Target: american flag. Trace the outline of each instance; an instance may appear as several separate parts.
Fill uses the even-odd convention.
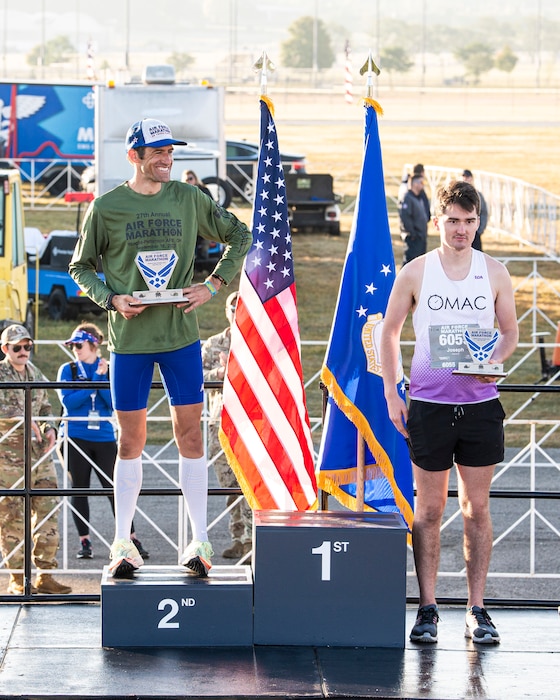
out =
[[[347,39],[345,46],[345,56],[344,77],[345,97],[345,101],[349,104],[353,104],[353,87],[352,70],[351,53],[349,41]]]
[[[247,256],[241,276],[237,306],[231,333],[231,345],[224,385],[220,441],[246,498],[252,508],[293,511],[310,509],[316,506],[317,490],[314,471],[312,439],[304,392],[291,239],[284,173],[280,159],[276,129],[269,100],[262,97],[260,147],[253,217],[253,244]]]
[[[87,46],[86,76],[87,80],[96,80],[95,63],[95,52],[93,44],[91,40],[89,40]]]

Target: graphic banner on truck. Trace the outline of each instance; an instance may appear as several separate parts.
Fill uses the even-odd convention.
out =
[[[75,159],[92,158],[94,154],[94,93],[91,85],[60,85],[46,84],[0,83],[0,152],[4,150],[4,157],[18,158],[65,159]]]

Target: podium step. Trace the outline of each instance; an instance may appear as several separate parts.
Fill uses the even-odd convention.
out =
[[[406,527],[400,515],[394,514],[323,511],[290,513],[275,511],[256,511],[254,517],[254,644],[273,645],[404,647],[405,639],[406,586]]]
[[[207,578],[199,578],[190,574],[182,566],[143,566],[129,579],[113,579],[105,566],[103,572],[101,586],[102,639],[103,647],[180,647],[203,646],[251,646],[253,639],[253,588],[251,567],[247,566],[214,566]]]

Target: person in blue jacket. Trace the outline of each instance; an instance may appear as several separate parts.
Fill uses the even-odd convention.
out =
[[[109,384],[106,389],[62,389],[58,391],[63,408],[63,417],[80,418],[88,420],[62,421],[60,437],[66,432],[69,439],[61,442],[62,458],[66,458],[65,451],[67,446],[67,464],[73,488],[90,488],[92,468],[96,472],[102,487],[110,490],[109,500],[114,514],[113,486],[112,482],[117,450],[114,424],[112,420],[113,410]],[[75,359],[59,367],[57,381],[108,381],[108,361],[100,355],[100,347],[103,341],[103,332],[94,323],[81,323],[64,344],[71,349]],[[73,519],[80,537],[80,548],[76,558],[93,558],[93,552],[89,529],[90,512],[88,498],[84,496],[72,496],[71,501]],[[149,555],[136,537],[133,523],[131,537],[144,559]]]

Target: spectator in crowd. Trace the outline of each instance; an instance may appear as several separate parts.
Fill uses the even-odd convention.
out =
[[[185,169],[182,173],[182,177],[181,178],[182,182],[192,185],[197,187],[208,196],[212,198],[212,194],[202,181],[193,170],[189,169]]]
[[[431,212],[430,201],[426,191],[426,179],[424,165],[419,163],[414,165],[413,170],[412,176],[418,175],[422,177],[423,181],[423,187],[419,195],[425,209],[428,222],[431,218]]]
[[[60,438],[66,433],[69,439],[61,441],[62,454],[61,461],[67,464],[73,488],[90,488],[92,468],[96,472],[102,487],[110,490],[109,500],[114,514],[113,486],[112,482],[117,450],[117,445],[112,417],[113,411],[109,386],[105,389],[60,389],[58,393],[63,407],[63,417],[89,419],[62,422]],[[109,381],[108,363],[99,350],[104,337],[100,328],[94,323],[82,323],[76,327],[65,344],[73,351],[75,359],[62,365],[59,369],[57,381]],[[90,518],[89,499],[85,496],[72,496],[70,500],[73,509],[72,516],[80,538],[80,547],[76,558],[94,558],[89,528]],[[138,539],[133,523],[130,538],[144,560],[150,557]],[[65,456],[66,445],[69,452]]]
[[[425,189],[425,170],[423,164],[414,164],[413,168],[412,175],[407,172],[404,172],[398,191],[397,202],[400,207],[406,195],[410,188],[411,182],[411,178],[416,175],[420,175],[424,181],[424,187],[420,193],[420,197],[425,208],[428,221],[431,217],[430,201]]]
[[[39,572],[30,591],[49,594],[69,594],[72,588],[55,580],[50,572],[58,567],[56,555],[59,545],[58,516],[57,506],[60,497],[54,496],[35,496],[31,499],[32,553],[32,562]],[[0,444],[0,489],[24,488],[24,434],[25,394],[24,390],[3,388],[0,394],[0,431],[3,438]],[[47,418],[53,414],[46,389],[38,386],[31,391],[32,407],[32,438],[31,442],[32,478],[29,487],[37,489],[56,489],[58,485],[52,453],[56,440],[56,429],[54,423]],[[0,363],[0,382],[47,382],[42,372],[29,360],[33,344],[30,333],[22,325],[12,324],[3,330],[1,337],[1,348],[5,356]],[[24,548],[19,546],[24,538],[24,505],[22,496],[0,497],[0,546],[5,565],[15,570],[24,568]],[[25,589],[23,573],[11,573],[7,591],[12,594],[23,594]]]
[[[238,296],[238,292],[233,292],[227,297],[225,311],[229,324],[221,333],[212,336],[205,341],[202,346],[202,356],[204,377],[205,381],[220,381],[224,379],[231,339],[231,324],[233,323]],[[229,530],[231,535],[232,543],[222,554],[223,558],[238,559],[247,554],[252,548],[252,512],[245,497],[230,510]],[[222,450],[218,437],[223,400],[223,395],[221,389],[213,389],[208,392],[209,410],[208,441],[208,454],[213,455]],[[221,487],[228,488],[239,487],[236,477],[223,454],[214,461],[214,468]],[[227,497],[227,506],[231,505],[240,498],[233,494]]]
[[[403,265],[425,253],[427,249],[427,227],[429,218],[426,211],[421,195],[424,185],[422,175],[413,175],[411,179],[411,186],[399,208],[399,212],[401,228],[401,237],[404,244]]]
[[[488,219],[488,210],[486,201],[481,192],[477,190],[480,201],[480,208],[479,225],[474,238],[472,247],[482,252],[482,246],[481,237],[487,227]],[[474,177],[472,171],[468,169],[465,169],[462,174],[462,180],[474,186]]]

